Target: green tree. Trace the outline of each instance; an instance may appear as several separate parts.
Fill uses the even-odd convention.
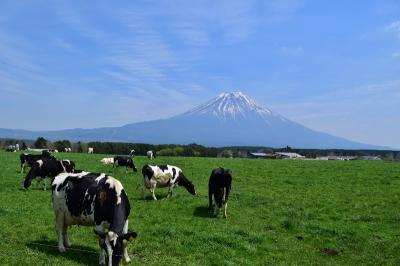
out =
[[[69,140],[61,140],[54,142],[54,147],[59,151],[64,151],[65,148],[67,148],[71,147],[71,144]]]
[[[34,142],[34,147],[39,149],[43,149],[47,148],[47,142],[48,142],[45,138],[41,137],[40,137]]]

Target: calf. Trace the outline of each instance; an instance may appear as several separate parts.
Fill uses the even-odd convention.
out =
[[[169,188],[167,198],[171,196],[174,187],[179,185],[185,187],[189,193],[196,196],[195,188],[193,184],[186,178],[181,169],[175,166],[165,165],[155,166],[149,165],[145,165],[142,169],[143,179],[144,177],[144,183],[142,191],[142,196],[144,199],[144,190],[145,188],[149,189],[152,194],[153,199],[156,200],[155,191],[156,186]]]
[[[128,157],[120,156],[115,156],[113,159],[113,168],[120,166],[125,166],[125,170],[127,170],[127,168],[132,168],[134,172],[137,172],[137,169],[134,163],[132,158]]]
[[[101,163],[105,165],[109,164],[113,164],[114,162],[114,158],[104,158],[100,160]]]
[[[25,172],[24,171],[25,166],[28,165],[31,167],[32,167],[33,163],[41,159],[49,159],[56,160],[56,158],[51,155],[48,151],[42,151],[42,154],[21,154],[20,157],[20,165],[21,173]]]
[[[231,170],[222,168],[221,167],[213,170],[210,177],[208,186],[209,190],[209,212],[212,213],[212,201],[213,203],[212,197],[214,196],[215,203],[214,210],[214,216],[217,216],[220,208],[224,205],[224,218],[227,218],[227,206],[228,198],[230,193],[232,180],[232,174]]]
[[[75,168],[75,162],[68,160],[63,160],[57,161],[59,160],[45,159],[41,159],[34,162],[30,170],[24,180],[23,187],[26,191],[30,186],[32,181],[35,177],[39,182],[45,180],[46,177],[54,177],[59,174],[63,172],[67,172],[69,173],[74,172]],[[46,190],[46,183],[44,182],[44,190]]]
[[[130,213],[130,204],[126,193],[121,183],[116,179],[105,174],[82,172],[70,174],[63,173],[55,177],[52,183],[52,197],[53,207],[56,218],[56,230],[58,238],[58,248],[60,252],[65,252],[70,243],[68,235],[68,227],[72,225],[95,226],[95,232],[99,237],[100,254],[99,259],[99,264],[105,265],[105,255],[108,255],[108,266],[119,265],[122,256],[126,263],[130,261],[126,246],[128,241],[136,238],[137,232],[128,232],[128,217]]]

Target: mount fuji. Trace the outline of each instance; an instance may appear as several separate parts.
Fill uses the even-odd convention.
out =
[[[385,149],[382,147],[354,142],[310,129],[286,118],[258,104],[251,98],[241,92],[234,92],[228,93],[224,92],[217,97],[184,113],[170,118],[129,124],[121,127],[115,127],[88,129],[75,129],[52,131],[35,131],[0,129],[0,137],[27,139],[33,139],[41,136],[53,140],[65,139],[87,141],[124,141],[140,143],[161,144],[184,144],[195,143],[207,146],[257,146],[280,147],[290,146],[297,148],[316,148],[323,149],[327,148],[348,149]]]

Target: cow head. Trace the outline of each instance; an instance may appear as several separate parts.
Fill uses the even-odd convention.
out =
[[[65,170],[65,172],[72,173],[74,172],[75,168],[75,163],[73,161],[67,160],[61,160],[60,163],[61,163]]]
[[[26,191],[30,187],[32,180],[37,176],[38,176],[40,169],[41,168],[43,164],[43,160],[37,160],[32,166],[30,170],[26,176],[23,182],[23,187]]]
[[[128,166],[132,168],[134,172],[137,172],[137,169],[134,162],[130,157],[128,160]]]
[[[195,187],[194,187],[193,183],[186,178],[183,174],[184,173],[180,173],[179,177],[178,178],[178,185],[181,186],[185,187],[189,193],[193,194],[191,195],[196,195]]]
[[[119,236],[115,233],[111,231],[107,232],[101,232],[94,230],[95,234],[99,237],[99,243],[100,249],[103,249],[107,255],[109,262],[113,265],[119,265],[120,261],[124,254],[124,248],[126,248],[127,243],[133,240],[137,237],[137,233],[128,231],[126,234]]]

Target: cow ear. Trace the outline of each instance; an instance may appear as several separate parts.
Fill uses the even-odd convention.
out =
[[[106,235],[106,233],[104,232],[100,232],[96,230],[94,230],[94,232],[100,239],[104,239]]]
[[[137,233],[135,232],[129,232],[127,233],[122,236],[123,240],[129,241],[133,241],[137,236]]]

